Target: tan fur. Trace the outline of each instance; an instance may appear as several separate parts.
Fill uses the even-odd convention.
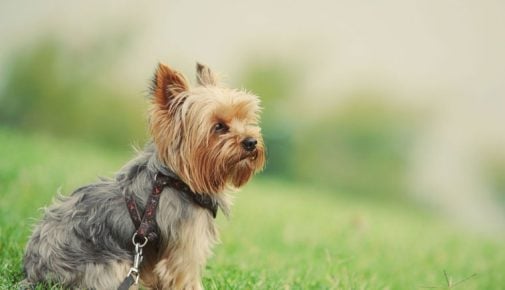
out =
[[[200,87],[188,88],[184,77],[179,73],[161,64],[155,77],[157,86],[154,90],[155,96],[151,110],[151,132],[161,158],[170,168],[174,169],[181,179],[188,184],[193,191],[202,193],[217,194],[231,188],[239,187],[246,183],[255,172],[263,168],[265,160],[265,152],[260,129],[258,125],[260,108],[259,99],[254,95],[245,92],[222,87],[217,84],[211,70],[205,67],[198,67]],[[254,153],[245,152],[241,145],[242,140],[247,137],[254,137],[258,142],[257,149]],[[230,129],[226,134],[217,134],[213,131],[214,125],[220,121]],[[165,86],[161,89],[158,85]]]
[[[201,275],[206,261],[212,253],[212,248],[218,241],[218,233],[212,217],[207,210],[196,205],[192,205],[187,212],[188,216],[183,220],[174,224],[169,228],[160,228],[161,234],[160,245],[158,249],[147,247],[141,269],[140,269],[142,285],[152,289],[201,289]],[[176,197],[175,192],[167,191],[163,193],[160,200],[160,207],[167,207],[172,206],[175,210],[180,209],[180,203]],[[158,213],[159,221],[160,224],[165,224],[167,219],[174,220],[169,216],[175,212],[167,213]]]
[[[200,278],[204,266],[207,259],[210,255],[212,246],[217,242],[217,234],[212,221],[209,218],[207,213],[203,209],[196,212],[186,223],[181,225],[179,240],[168,244],[163,253],[159,262],[155,265],[154,272],[159,279],[157,288],[161,289],[202,289]]]
[[[83,277],[83,284],[88,288],[91,284],[93,289],[114,289],[124,278],[127,274],[131,266],[131,263],[121,262],[117,262],[115,263],[106,265],[100,264],[87,264],[86,266],[85,277]],[[130,289],[133,290],[133,287]]]
[[[257,96],[246,92],[223,87],[209,68],[197,63],[197,87],[191,88],[183,75],[161,63],[155,75],[150,122],[150,129],[160,159],[184,181],[194,192],[211,195],[223,200],[228,199],[224,191],[243,186],[255,173],[263,168],[265,161],[265,150],[259,124],[260,102]],[[144,285],[157,289],[202,289],[201,276],[206,260],[211,254],[212,246],[218,241],[218,235],[212,218],[204,208],[191,211],[192,215],[176,228],[171,230],[178,233],[177,237],[163,243],[161,255],[155,252],[155,258],[148,258],[142,269],[141,275]],[[243,148],[242,141],[247,138],[254,138],[257,142],[256,149],[250,152]],[[215,127],[219,122],[228,128],[225,132],[216,132]]]

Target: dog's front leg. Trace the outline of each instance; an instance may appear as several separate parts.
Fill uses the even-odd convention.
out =
[[[174,289],[197,290],[203,289],[201,281],[201,275],[208,257],[211,255],[211,249],[217,240],[217,232],[214,226],[213,220],[207,210],[203,209],[199,209],[191,214],[191,218],[181,224],[178,235],[178,239],[169,243],[161,258],[155,267],[154,272],[158,275],[160,288],[163,289]]]
[[[194,258],[188,248],[182,245],[180,246],[167,249],[164,256],[157,264],[154,271],[158,276],[159,289],[170,289],[199,290],[203,289],[201,282],[201,269],[203,265],[203,262]]]

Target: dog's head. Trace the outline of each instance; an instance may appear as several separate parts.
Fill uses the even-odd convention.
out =
[[[250,93],[221,86],[210,69],[203,65],[197,63],[197,86],[191,88],[184,75],[160,63],[155,73],[152,88],[152,107],[150,117],[150,130],[160,159],[196,192],[214,194],[229,188],[237,188],[245,184],[255,173],[263,168],[265,161],[265,149],[259,125],[260,101],[258,97]]]

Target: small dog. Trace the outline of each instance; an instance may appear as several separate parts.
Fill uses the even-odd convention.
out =
[[[191,88],[183,75],[161,63],[156,70],[151,89],[150,131],[152,139],[135,159],[126,164],[112,180],[104,180],[79,188],[67,197],[59,197],[56,203],[47,208],[41,221],[36,225],[27,245],[24,257],[25,285],[55,284],[70,288],[105,289],[117,289],[132,272],[139,273],[141,284],[145,287],[155,289],[202,289],[201,277],[203,268],[214,244],[219,240],[213,216],[218,206],[227,216],[231,203],[226,191],[241,187],[257,172],[263,168],[265,161],[265,149],[259,125],[260,102],[258,97],[249,93],[220,86],[210,68],[197,63],[197,86]],[[150,196],[159,193],[156,210],[153,218],[155,222],[149,237],[137,242],[134,233],[138,233],[135,211],[153,213],[149,210]],[[160,175],[169,179],[161,187],[157,185],[157,179]],[[124,199],[129,197],[134,201],[132,208]],[[141,262],[139,268],[134,267]]]

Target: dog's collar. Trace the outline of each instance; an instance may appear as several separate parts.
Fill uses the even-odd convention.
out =
[[[188,185],[178,178],[167,175],[161,174],[163,173],[158,173],[155,179],[160,178],[166,181],[167,186],[171,187],[186,195],[187,198],[192,201],[199,206],[205,209],[209,210],[213,217],[216,218],[218,209],[218,204],[212,197],[207,194],[196,193],[191,190]]]
[[[157,227],[155,219],[157,209],[160,195],[165,187],[171,187],[175,189],[186,196],[186,198],[203,208],[209,210],[213,217],[216,218],[218,209],[218,203],[213,198],[206,194],[194,193],[183,181],[176,177],[171,176],[158,172],[155,176],[152,191],[147,200],[142,218],[138,210],[138,207],[133,194],[125,194],[125,201],[133,223],[137,229],[136,233],[139,238],[146,238],[150,240],[153,240],[157,238]]]

